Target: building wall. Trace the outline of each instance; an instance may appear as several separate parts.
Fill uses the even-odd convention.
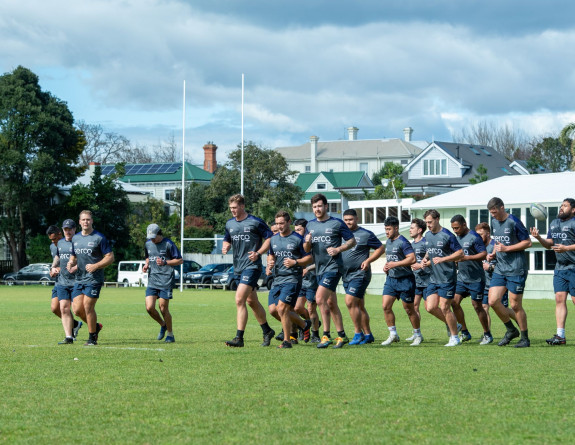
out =
[[[439,177],[448,178],[460,178],[462,174],[460,166],[438,149],[434,149],[427,153],[421,158],[409,169],[408,176],[410,179],[421,178],[425,178],[424,173],[424,160],[438,160],[447,159],[447,175]],[[431,178],[434,176],[427,176]]]

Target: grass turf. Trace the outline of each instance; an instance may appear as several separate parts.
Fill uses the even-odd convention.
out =
[[[377,343],[371,345],[320,350],[311,344],[302,344],[288,350],[260,347],[262,333],[251,312],[246,334],[246,346],[242,349],[225,348],[224,341],[235,335],[235,308],[233,292],[201,290],[176,291],[171,307],[176,343],[168,344],[155,340],[159,327],[144,311],[144,288],[105,288],[96,308],[103,327],[98,347],[82,347],[88,331],[84,326],[75,345],[57,346],[63,335],[61,324],[49,310],[49,287],[0,287],[0,289],[0,396],[0,441],[14,443],[126,442],[131,443],[296,443],[415,443],[560,443],[575,434],[575,426],[570,417],[574,405],[575,385],[571,375],[575,363],[572,344],[562,347],[548,347],[543,340],[555,333],[554,302],[549,300],[526,300],[532,347],[528,349],[477,345],[482,330],[468,300],[464,304],[473,341],[456,348],[444,348],[447,338],[444,325],[426,313],[422,313],[422,331],[426,341],[419,347],[410,347],[406,341],[384,348],[379,344],[387,335],[379,296],[368,296],[366,301]],[[399,303],[394,306],[400,336],[404,338],[412,333],[406,316]],[[503,326],[492,312],[492,330],[497,342],[503,333]],[[344,306],[340,305],[349,337],[354,332]],[[267,294],[260,293],[260,301],[267,304]],[[279,330],[279,322],[271,320],[272,328]]]

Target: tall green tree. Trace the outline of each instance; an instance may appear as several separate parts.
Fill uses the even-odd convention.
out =
[[[366,199],[395,199],[394,186],[397,193],[398,198],[402,198],[402,193],[401,193],[405,186],[402,178],[403,168],[401,165],[393,162],[386,162],[379,171],[373,175],[372,179],[375,189],[373,193],[366,193]],[[388,181],[388,185],[384,187],[381,182],[386,178]]]
[[[570,169],[575,172],[575,122],[567,124],[562,130],[559,139],[562,144],[570,146],[571,154],[571,162]]]
[[[84,139],[74,126],[74,119],[65,102],[42,90],[37,75],[20,65],[14,71],[0,76],[0,160],[0,215],[0,231],[11,254],[15,271],[26,263],[26,238],[31,233],[38,232],[41,225],[45,223],[44,217],[59,186],[72,183],[80,173],[80,169],[75,166],[83,149]]]
[[[528,165],[538,164],[553,172],[561,172],[569,169],[572,161],[572,153],[570,148],[571,140],[567,139],[564,144],[560,138],[546,137],[534,144],[530,160],[532,162]]]
[[[477,166],[477,171],[474,177],[470,178],[469,182],[472,184],[476,184],[487,181],[489,178],[487,174],[487,169],[483,164],[479,164],[478,168]]]

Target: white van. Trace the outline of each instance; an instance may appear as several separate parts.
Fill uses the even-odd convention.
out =
[[[143,273],[143,268],[145,264],[145,261],[139,260],[135,260],[133,261],[120,261],[118,267],[118,276],[117,281],[125,287],[132,286],[147,286],[148,280],[148,273]]]

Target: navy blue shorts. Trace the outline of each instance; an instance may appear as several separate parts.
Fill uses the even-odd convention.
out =
[[[318,286],[321,286],[327,288],[335,293],[338,284],[341,278],[341,274],[338,272],[327,272],[321,275],[317,275],[317,280]]]
[[[299,297],[305,297],[307,301],[314,303],[316,302],[315,296],[316,294],[316,289],[309,288],[305,288],[301,287]]]
[[[482,304],[484,305],[488,305],[489,303],[489,298],[488,298],[490,286],[486,285],[483,298]],[[509,303],[508,291],[506,290],[504,294],[501,299],[502,304],[507,308]]]
[[[54,298],[58,298],[57,285],[58,287],[57,283],[52,289],[51,296],[52,300]]]
[[[99,298],[102,285],[100,284],[87,284],[75,283],[73,288],[72,295],[72,299],[82,294],[88,297],[93,298]]]
[[[494,272],[490,283],[490,287],[507,287],[508,291],[514,294],[523,294],[524,291],[527,274],[518,276],[504,276]]]
[[[366,290],[371,280],[363,278],[358,278],[348,281],[344,281],[343,284],[346,294],[356,298],[363,299],[365,295]]]
[[[253,288],[253,289],[257,289],[258,285],[258,281],[263,271],[259,268],[249,268],[251,269],[246,269],[239,274],[235,274],[234,279],[240,284],[244,284],[249,286]]]
[[[416,297],[417,295],[421,295],[424,299],[427,297],[426,289],[427,291],[427,286],[421,286],[423,287],[416,286],[415,293]]]
[[[430,283],[426,290],[427,295],[424,294],[424,300],[430,295],[434,294],[438,294],[440,298],[449,299],[453,299],[455,294],[456,286],[455,282],[451,283],[446,283],[438,284]]]
[[[156,296],[159,298],[168,300],[173,298],[173,293],[172,289],[161,289],[149,287],[147,287],[146,290],[145,295],[146,297],[151,296]]]
[[[268,306],[273,304],[277,305],[281,301],[291,306],[291,307],[295,307],[296,302],[300,292],[301,284],[299,283],[284,283],[273,287],[270,291],[268,297]]]
[[[66,300],[73,300],[73,292],[74,286],[64,286],[57,284],[55,287],[57,292],[57,296],[59,301]]]
[[[472,300],[477,301],[483,301],[484,297],[485,289],[485,281],[466,283],[458,281],[456,285],[456,289],[455,293],[465,298],[470,296]]]
[[[568,292],[571,296],[575,296],[575,269],[565,269],[561,270],[555,270],[553,280],[554,292]]]
[[[388,276],[384,285],[383,291],[383,295],[389,295],[394,297],[398,300],[400,299],[407,303],[414,303],[415,291],[416,288],[415,283],[415,277],[412,275],[408,276],[397,278],[390,277]]]

